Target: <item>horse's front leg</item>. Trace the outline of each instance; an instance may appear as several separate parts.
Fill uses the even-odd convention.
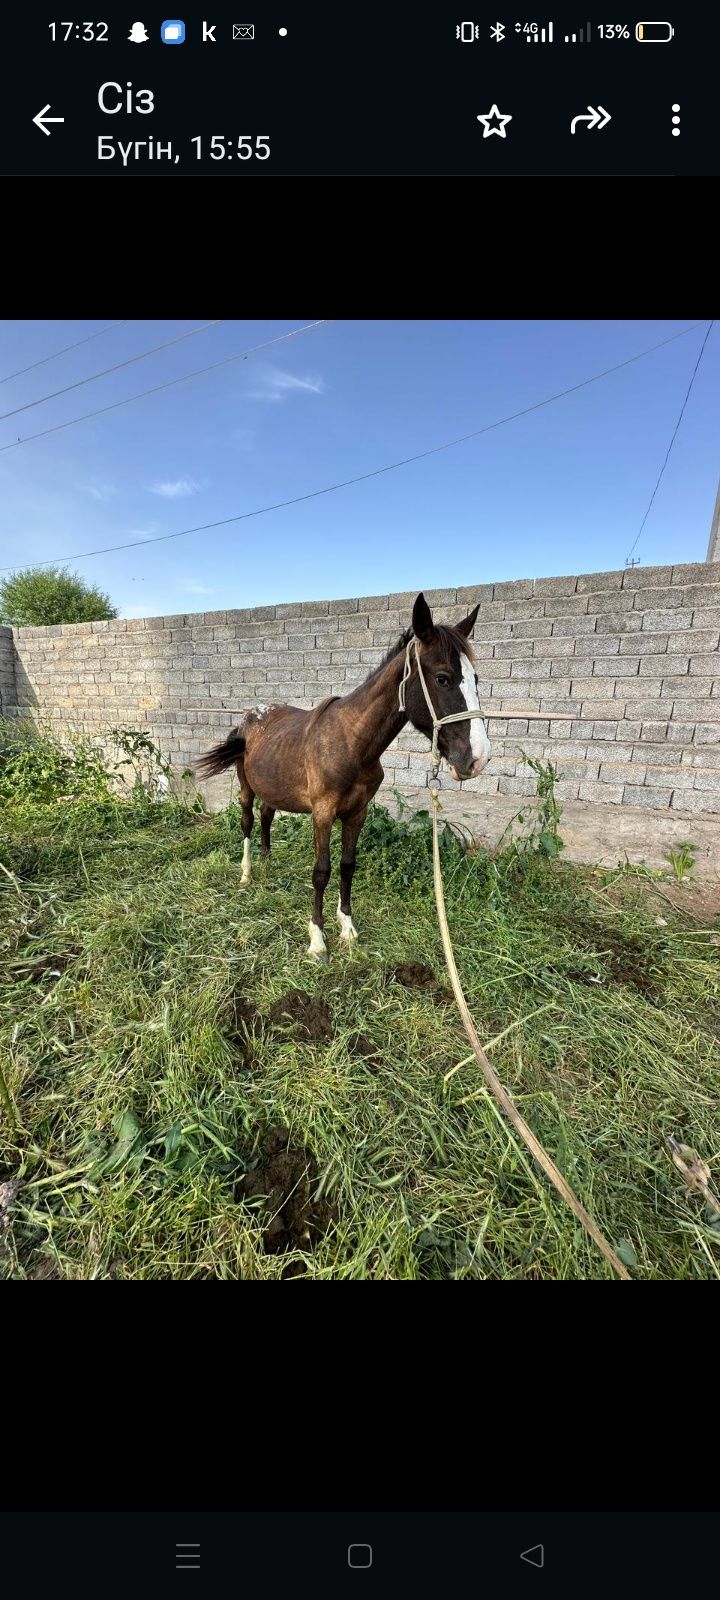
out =
[[[323,962],[328,962],[328,954],[324,936],[323,903],[324,894],[330,875],[330,857],[329,844],[334,813],[313,811],[313,822],[315,853],[315,864],[312,876],[315,899],[313,917],[309,924],[310,940],[308,955],[314,959]]]
[[[355,869],[357,840],[365,821],[367,813],[367,805],[351,817],[342,821],[342,848],[340,872],[341,884],[337,915],[340,926],[340,939],[350,945],[358,936],[352,919],[351,906],[351,887]]]

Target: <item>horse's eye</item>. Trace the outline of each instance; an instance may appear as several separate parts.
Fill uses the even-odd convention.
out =
[[[447,686],[449,681],[447,675],[443,674],[437,674],[436,681],[439,686]]]

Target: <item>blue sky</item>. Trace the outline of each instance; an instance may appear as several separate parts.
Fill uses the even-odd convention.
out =
[[[0,566],[21,565],[189,527],[298,495],[373,469],[493,421],[599,372],[691,324],[693,317],[668,322],[333,322],[203,377],[0,454]],[[357,486],[212,532],[68,563],[82,576],[106,590],[127,617],[621,568],[645,513],[703,339],[705,323],[671,345],[563,400],[475,440]],[[636,552],[644,565],[704,560],[718,480],[720,336],[713,330],[659,491]],[[0,426],[0,446],[235,354],[314,319],[226,323],[75,391],[7,419]],[[208,321],[203,317],[183,322],[130,322],[0,387],[0,411],[7,412]],[[0,378],[104,327],[103,321],[1,323]]]

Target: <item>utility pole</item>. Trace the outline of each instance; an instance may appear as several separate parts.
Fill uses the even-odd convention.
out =
[[[712,522],[706,559],[708,562],[715,561],[720,561],[720,485],[719,483]]]

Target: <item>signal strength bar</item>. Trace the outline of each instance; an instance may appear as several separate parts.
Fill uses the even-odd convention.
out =
[[[539,35],[537,31],[531,34],[526,34],[526,42],[542,43],[549,42],[553,42],[553,24],[551,20],[548,25],[546,39],[546,31],[545,27],[541,28]]]
[[[564,43],[591,42],[591,23],[587,22],[585,29],[581,28],[578,34],[564,35]]]

